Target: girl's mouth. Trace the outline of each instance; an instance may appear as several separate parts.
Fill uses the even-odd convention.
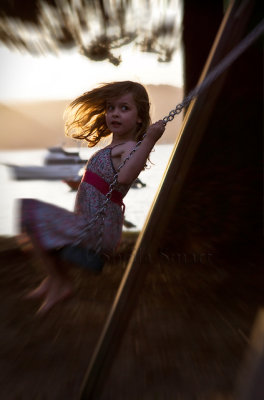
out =
[[[113,127],[117,127],[121,125],[121,123],[117,121],[112,121],[111,124]]]

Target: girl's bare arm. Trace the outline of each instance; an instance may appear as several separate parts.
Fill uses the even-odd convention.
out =
[[[139,174],[144,168],[148,157],[152,149],[157,141],[162,135],[165,129],[165,126],[162,120],[153,124],[148,128],[146,137],[145,137],[140,145],[130,159],[126,163],[119,172],[118,181],[121,184],[130,184],[136,179]],[[134,149],[135,145],[133,143],[129,142],[122,153],[121,158],[121,163],[129,156],[130,152]]]

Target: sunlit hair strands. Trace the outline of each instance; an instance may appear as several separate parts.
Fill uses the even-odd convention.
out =
[[[128,93],[132,94],[138,110],[138,115],[142,122],[138,125],[138,129],[134,139],[137,141],[141,140],[151,122],[150,115],[150,107],[149,98],[146,89],[141,84],[130,81],[122,81],[104,84],[82,95],[74,100],[67,108],[65,112],[65,131],[66,135],[74,139],[86,140],[88,143],[88,147],[93,147],[103,138],[111,134],[111,132],[107,126],[105,118],[106,106],[107,101],[118,97]]]

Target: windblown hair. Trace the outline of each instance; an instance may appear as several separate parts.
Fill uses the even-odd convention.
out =
[[[105,118],[106,108],[106,104],[108,101],[128,93],[132,94],[137,107],[139,117],[142,121],[139,125],[134,139],[137,141],[141,140],[151,122],[149,111],[150,111],[150,107],[149,98],[146,90],[141,84],[130,81],[122,81],[105,84],[103,84],[97,88],[85,93],[73,101],[67,108],[65,112],[66,119],[65,124],[65,131],[66,135],[74,139],[86,140],[88,143],[88,147],[93,147],[103,138],[111,134],[111,132],[107,126]]]

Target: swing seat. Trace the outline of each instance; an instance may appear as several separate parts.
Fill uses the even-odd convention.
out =
[[[102,270],[105,262],[103,257],[92,250],[84,247],[78,246],[67,245],[58,251],[60,258],[63,260],[74,264],[82,269],[91,270],[95,272],[100,273]]]

